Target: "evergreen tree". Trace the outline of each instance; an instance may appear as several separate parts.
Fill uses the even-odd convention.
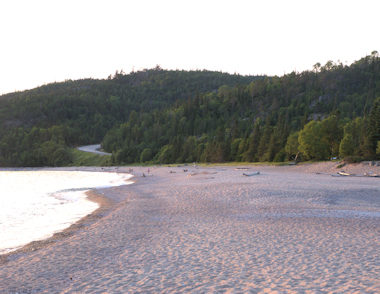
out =
[[[330,145],[330,157],[334,157],[338,154],[339,144],[341,140],[342,135],[339,126],[339,119],[337,115],[332,115],[322,121],[322,125],[324,129],[325,137],[327,141]]]
[[[232,161],[241,161],[238,158],[239,147],[241,142],[244,140],[240,138],[237,138],[239,139],[235,139],[231,144],[230,159]]]
[[[256,123],[254,127],[254,128],[253,132],[249,138],[249,145],[246,156],[246,161],[250,161],[250,162],[258,160],[256,156],[258,151],[258,147],[260,142],[260,128],[258,123]]]
[[[362,156],[365,158],[369,158],[371,155],[371,148],[368,135],[368,121],[366,117],[364,117],[363,122],[361,127],[360,138],[360,142],[359,147],[355,150],[355,154],[361,156]]]
[[[371,111],[369,117],[367,134],[368,138],[369,149],[372,154],[376,154],[376,150],[378,141],[380,141],[380,97],[376,99],[374,103]]]
[[[270,119],[269,115],[266,119],[266,122],[263,133],[260,139],[260,143],[259,143],[257,155],[260,160],[264,159],[264,156],[267,151],[268,145],[270,141],[272,132],[272,129],[270,125]]]

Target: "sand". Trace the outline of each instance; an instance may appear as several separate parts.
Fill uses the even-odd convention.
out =
[[[263,166],[250,167],[248,171],[229,166],[181,167],[150,167],[150,173],[143,167],[134,167],[135,184],[98,190],[91,196],[93,200],[103,203],[101,209],[58,237],[28,245],[24,249],[4,257],[0,266],[0,293],[228,293],[376,293],[380,287],[380,178],[362,177],[334,177],[330,175],[342,170],[351,174],[380,173],[380,167],[358,164],[336,169],[336,163],[277,167]],[[242,175],[260,170],[260,175],[248,177]],[[108,168],[126,172],[129,168]],[[85,168],[89,170],[102,170],[99,168]]]

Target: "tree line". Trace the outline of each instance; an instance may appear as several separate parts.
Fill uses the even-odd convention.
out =
[[[120,125],[126,121],[133,110],[139,112],[143,111],[160,110],[171,106],[177,101],[185,100],[197,89],[204,91],[216,91],[222,85],[232,86],[237,83],[248,84],[255,80],[264,78],[259,76],[244,76],[204,70],[190,71],[167,71],[157,66],[152,69],[144,69],[126,74],[122,71],[117,71],[107,79],[102,80],[88,79],[49,84],[30,90],[12,93],[0,96],[0,162],[0,166],[40,166],[47,165],[52,166],[69,164],[70,160],[65,149],[80,145],[93,144],[101,142],[108,131],[116,125]],[[48,145],[55,152],[44,152]]]
[[[316,65],[313,71],[296,72],[280,77],[267,77],[253,82],[248,85],[222,86],[216,92],[196,93],[189,99],[177,102],[163,111],[138,112],[133,111],[126,122],[111,129],[106,135],[102,143],[106,151],[113,153],[113,161],[116,165],[150,161],[154,163],[247,161],[252,162],[264,161],[305,160],[325,160],[335,157],[349,157],[353,160],[373,159],[378,157],[376,152],[380,131],[379,127],[380,117],[376,97],[380,97],[380,65],[378,53],[374,51],[371,55],[361,59],[349,66],[329,61],[325,66]]]
[[[68,165],[70,161],[65,149],[79,144],[102,143],[105,150],[112,153],[112,164],[151,163],[247,161],[251,162],[296,160],[323,160],[339,156],[357,160],[377,158],[379,132],[380,63],[378,53],[374,52],[350,65],[329,61],[322,67],[318,62],[311,71],[295,72],[279,77],[240,76],[217,72],[201,71],[167,71],[158,67],[131,73],[117,72],[105,80],[82,80],[51,84],[28,91],[0,96],[0,121],[3,127],[0,131],[0,165],[6,166]]]

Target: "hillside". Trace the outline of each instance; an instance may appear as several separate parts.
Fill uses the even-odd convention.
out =
[[[315,64],[313,71],[296,72],[280,77],[241,76],[209,71],[167,71],[158,67],[129,73],[117,72],[104,80],[89,79],[50,84],[32,90],[0,96],[0,166],[53,166],[69,164],[73,159],[67,148],[76,145],[102,142],[105,150],[112,153],[112,164],[123,164],[150,161],[156,163],[191,162],[257,161],[312,160],[322,160],[338,156],[359,160],[377,158],[377,143],[380,139],[380,99],[376,100],[380,95],[380,63],[377,51],[350,65],[329,61],[325,65]]]
[[[109,131],[102,142],[106,151],[114,153],[113,162],[117,164],[151,161],[158,163],[191,162],[256,161],[280,161],[296,159],[323,160],[339,156],[344,157],[351,156],[350,160],[377,158],[377,144],[380,139],[380,126],[379,99],[376,104],[374,100],[380,96],[380,65],[378,53],[374,51],[371,56],[367,56],[349,66],[330,61],[325,65],[316,64],[313,71],[296,72],[280,77],[268,77],[253,82],[248,85],[222,86],[217,92],[199,93],[192,97],[162,111],[153,110],[142,113],[133,112],[127,122]]]
[[[162,110],[167,107],[171,107],[177,101],[186,100],[197,92],[213,92],[223,85],[247,84],[264,77],[232,75],[226,73],[206,71],[172,71],[164,70],[157,66],[156,68],[143,70],[126,74],[121,71],[104,80],[89,79],[49,84],[28,91],[12,93],[0,96],[0,123],[2,127],[0,131],[0,165],[9,166],[67,165],[70,161],[70,156],[65,149],[70,146],[95,143],[101,142],[107,131],[116,125],[124,123],[132,111],[143,112],[154,110]]]

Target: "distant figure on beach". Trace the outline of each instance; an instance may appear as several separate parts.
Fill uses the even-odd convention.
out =
[[[148,172],[149,174],[150,170],[148,167]]]

